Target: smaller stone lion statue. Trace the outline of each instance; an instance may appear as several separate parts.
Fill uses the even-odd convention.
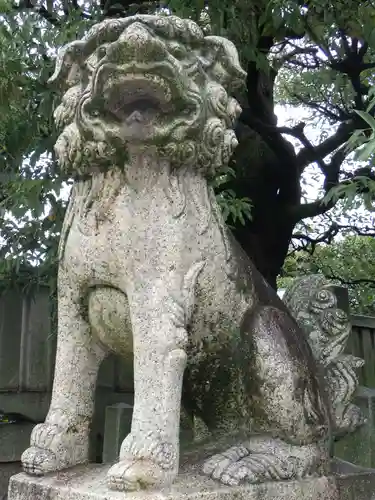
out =
[[[111,489],[130,490],[167,485],[174,480],[179,468],[179,429],[181,401],[192,418],[203,420],[211,437],[203,447],[202,472],[227,484],[298,478],[327,471],[332,412],[317,358],[310,347],[309,338],[254,267],[226,227],[208,180],[227,163],[237,143],[232,126],[242,110],[230,93],[246,78],[233,43],[221,37],[205,36],[195,22],[171,16],[136,16],[122,19],[110,19],[94,26],[83,39],[65,46],[59,54],[52,79],[65,93],[55,113],[56,123],[62,130],[55,147],[60,166],[75,179],[60,241],[58,288],[58,339],[53,394],[46,421],[33,429],[30,446],[21,457],[25,471],[36,476],[87,462],[88,439],[96,380],[100,364],[108,353],[134,354],[134,407],[131,431],[122,444],[119,459],[108,472],[108,484]]]

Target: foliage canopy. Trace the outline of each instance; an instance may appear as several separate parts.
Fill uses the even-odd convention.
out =
[[[229,37],[239,48],[243,65],[248,73],[246,88],[237,96],[244,108],[236,129],[240,144],[227,172],[215,181],[217,194],[237,238],[269,282],[274,286],[297,226],[300,241],[312,240],[311,233],[301,233],[301,222],[324,215],[342,200],[363,198],[370,209],[374,194],[371,186],[375,178],[374,153],[367,149],[366,163],[359,165],[346,161],[355,149],[369,138],[368,122],[375,113],[370,90],[374,83],[375,53],[375,8],[372,0],[230,0],[172,0],[163,2],[115,0],[0,0],[0,192],[1,224],[0,274],[7,275],[16,268],[30,268],[30,263],[40,265],[38,275],[51,275],[65,207],[65,198],[60,196],[70,181],[63,177],[56,164],[52,148],[56,137],[52,113],[60,96],[45,83],[53,70],[56,51],[66,42],[82,36],[92,24],[105,17],[169,10],[181,16],[190,16],[211,32]],[[307,118],[288,126],[278,126],[275,110],[277,104],[303,108]],[[312,200],[309,184],[312,179],[318,187]],[[311,135],[311,122],[323,132]]]
[[[351,313],[375,316],[375,237],[349,236],[330,245],[319,244],[312,256],[305,251],[298,251],[289,255],[285,262],[282,274],[278,281],[281,288],[285,287],[295,277],[312,274],[322,274],[338,285],[348,287]]]

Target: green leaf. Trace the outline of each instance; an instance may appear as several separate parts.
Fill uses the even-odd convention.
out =
[[[355,110],[356,113],[367,123],[368,123],[371,128],[371,129],[375,131],[375,119],[369,114],[365,112],[359,110]]]
[[[356,152],[355,160],[359,161],[363,161],[368,160],[371,155],[375,152],[375,143],[372,141],[370,141],[360,150]]]

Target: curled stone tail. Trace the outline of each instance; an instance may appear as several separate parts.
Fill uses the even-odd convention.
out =
[[[306,334],[314,355],[322,369],[324,377],[328,384],[328,396],[334,436],[337,438],[355,430],[364,423],[364,418],[359,408],[351,402],[359,383],[358,376],[356,370],[362,366],[365,361],[354,356],[344,353],[351,330],[350,318],[337,304],[337,297],[332,284],[322,276],[314,275],[295,280],[287,289],[283,298],[285,303],[301,328]]]

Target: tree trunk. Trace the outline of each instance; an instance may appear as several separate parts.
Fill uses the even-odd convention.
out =
[[[243,111],[236,129],[239,145],[232,160],[231,167],[236,171],[236,177],[223,187],[232,189],[239,198],[246,197],[252,201],[252,220],[247,220],[244,226],[238,221],[228,221],[234,228],[234,235],[260,272],[272,287],[276,289],[276,281],[286,258],[296,222],[292,208],[300,204],[301,193],[300,186],[300,172],[297,167],[296,154],[294,148],[277,129],[277,118],[274,112],[274,90],[275,74],[271,69],[267,72],[261,71],[254,62],[249,62],[247,69],[247,95],[236,96],[242,105]],[[259,49],[266,52],[273,43],[272,39],[264,38]]]
[[[290,213],[288,200],[283,197],[283,182],[280,182],[278,173],[286,172],[281,160],[275,164],[269,164],[263,155],[263,161],[257,162],[253,156],[249,156],[248,162],[240,168],[237,163],[237,177],[224,187],[235,190],[237,197],[249,197],[252,203],[251,220],[246,220],[246,224],[242,225],[239,221],[234,222],[230,219],[228,223],[232,226],[234,235],[254,264],[270,285],[275,289],[277,288],[276,281],[286,258],[295,225],[295,221]],[[247,141],[246,150],[254,149],[254,142]]]
[[[234,232],[235,236],[245,251],[259,271],[271,286],[276,290],[277,288],[277,278],[280,273],[287,255],[294,227],[293,223],[287,220],[286,214],[282,210],[277,208],[277,203],[273,206],[264,207],[260,216],[256,213],[257,209],[253,211],[254,220],[243,226],[236,225]]]

